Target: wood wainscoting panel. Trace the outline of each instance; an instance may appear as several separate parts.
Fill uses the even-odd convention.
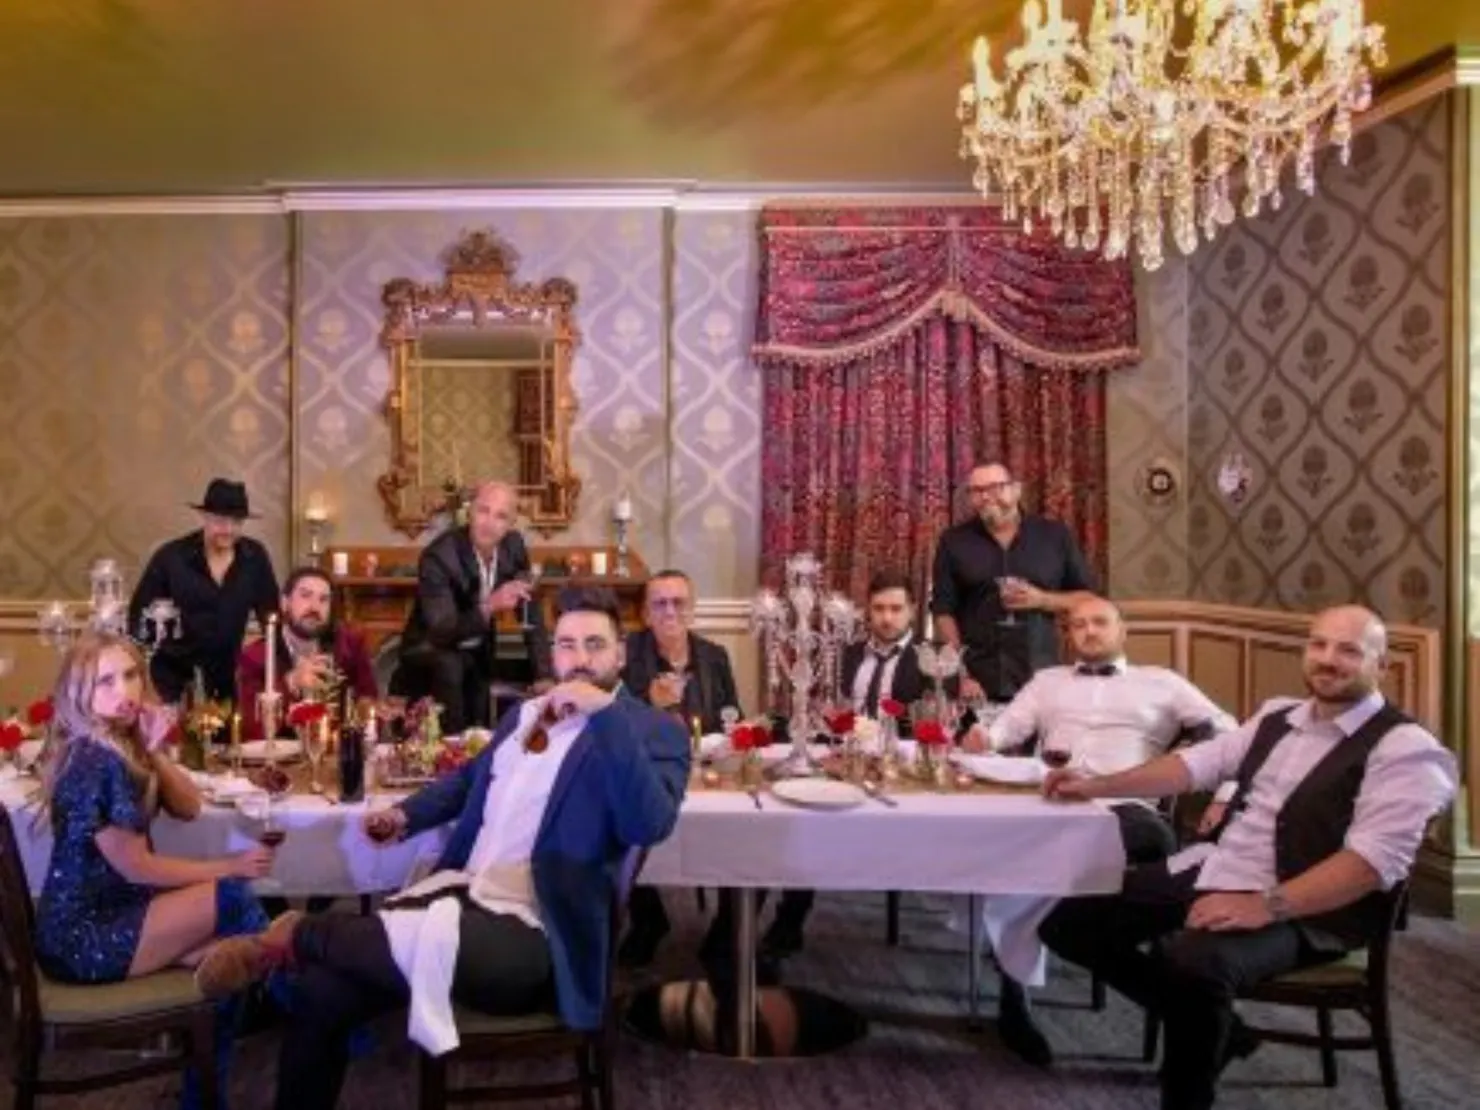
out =
[[[1214,702],[1241,720],[1248,715],[1248,642],[1246,638],[1230,635],[1197,625],[1188,627],[1187,663],[1183,673]]]
[[[10,661],[9,672],[0,676],[0,717],[13,708],[23,711],[30,703],[51,694],[59,668],[59,657],[56,651],[42,644],[37,632],[37,614],[45,601],[0,601],[0,657]]]
[[[1304,640],[1282,637],[1266,639],[1248,639],[1249,671],[1248,708],[1246,712],[1251,714],[1272,697],[1304,696],[1306,692],[1303,674]]]
[[[1128,629],[1126,648],[1127,658],[1136,665],[1159,666],[1171,669],[1179,669],[1178,640],[1176,630],[1168,628]]]

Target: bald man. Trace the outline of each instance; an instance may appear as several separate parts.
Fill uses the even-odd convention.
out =
[[[1164,1110],[1206,1110],[1214,1105],[1216,1080],[1228,1061],[1252,1053],[1258,1043],[1233,1013],[1233,999],[1244,989],[1291,970],[1332,961],[1369,943],[1390,910],[1380,895],[1408,877],[1428,822],[1451,803],[1458,781],[1455,759],[1429,732],[1384,699],[1379,686],[1387,664],[1387,632],[1370,610],[1347,605],[1322,612],[1312,622],[1302,660],[1307,699],[1272,699],[1243,727],[1121,773],[1092,777],[1071,769],[1050,771],[1043,790],[1052,799],[1159,797],[1206,789],[1233,777],[1238,787],[1211,842],[1194,845],[1165,862],[1129,868],[1120,894],[1065,900],[1044,922],[1039,935],[1059,955],[1094,971],[1117,990],[1162,1018],[1166,1040],[1161,1079]]]
[[[495,623],[500,613],[522,611],[531,598],[529,553],[522,535],[515,528],[518,498],[510,485],[489,481],[476,490],[467,525],[450,529],[431,541],[419,559],[417,596],[401,639],[401,688],[409,698],[429,695],[443,707],[442,724],[448,734],[489,723],[491,682],[496,677],[515,678],[511,660],[499,660]],[[537,684],[547,682],[551,672],[549,639],[537,604],[529,604],[525,637],[528,659],[527,677]]]

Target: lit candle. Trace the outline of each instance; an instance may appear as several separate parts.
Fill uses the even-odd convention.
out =
[[[277,689],[276,682],[276,656],[277,626],[278,618],[277,614],[270,614],[267,620],[266,629],[265,684],[264,689],[270,695],[275,694]]]
[[[627,493],[623,492],[617,501],[614,510],[614,520],[621,522],[630,522],[633,518],[633,508],[631,500]]]
[[[238,749],[241,743],[241,737],[242,721],[240,712],[234,711],[231,718],[230,727],[230,744],[233,750]]]

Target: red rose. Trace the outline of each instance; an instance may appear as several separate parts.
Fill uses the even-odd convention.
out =
[[[885,698],[880,701],[879,706],[880,711],[883,715],[896,720],[903,716],[905,707],[900,701],[892,698]]]
[[[931,746],[945,745],[947,738],[945,730],[939,721],[933,720],[927,720],[915,724],[913,731],[914,739],[919,743]]]
[[[290,709],[288,715],[288,723],[290,727],[296,728],[308,726],[316,723],[326,715],[327,710],[326,706],[318,702],[300,702]]]
[[[33,727],[41,727],[51,722],[54,717],[54,705],[51,698],[47,697],[31,704],[27,711],[27,717],[29,724]]]
[[[826,715],[825,720],[828,727],[833,734],[840,736],[844,736],[852,732],[856,721],[856,713],[851,710],[839,710]]]
[[[7,752],[13,752],[17,750],[25,738],[25,731],[19,723],[12,720],[0,724],[0,751]]]
[[[767,742],[767,732],[765,728],[758,725],[742,724],[737,726],[731,731],[730,742],[733,751],[747,751],[756,750],[765,746]]]

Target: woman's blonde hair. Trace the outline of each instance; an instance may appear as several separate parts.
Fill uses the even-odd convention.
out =
[[[56,787],[79,743],[98,743],[118,753],[143,790],[148,809],[152,809],[153,777],[149,757],[137,724],[122,725],[99,719],[92,710],[100,657],[109,649],[118,649],[129,655],[141,673],[144,702],[155,700],[147,665],[137,646],[125,636],[94,630],[84,631],[66,652],[52,694],[54,712],[51,737],[42,760],[39,816],[49,812]]]

